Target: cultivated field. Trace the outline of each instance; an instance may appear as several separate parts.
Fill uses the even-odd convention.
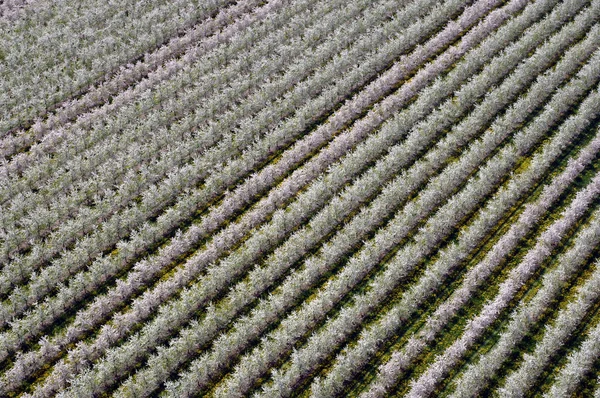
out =
[[[395,397],[600,397],[600,0],[9,0],[0,3],[0,397]]]

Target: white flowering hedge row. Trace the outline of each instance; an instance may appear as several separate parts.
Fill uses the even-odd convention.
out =
[[[352,0],[129,1],[13,0],[0,4],[0,322],[0,396],[47,397],[249,396],[384,397],[398,393],[413,397],[498,395],[502,396],[594,394],[598,341],[598,250],[600,63],[600,0]],[[531,353],[514,355],[528,341]]]

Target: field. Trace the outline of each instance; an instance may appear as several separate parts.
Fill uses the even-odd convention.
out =
[[[600,0],[8,0],[0,3],[0,397],[414,397],[600,397]]]

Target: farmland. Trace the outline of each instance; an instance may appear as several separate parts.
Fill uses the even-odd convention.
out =
[[[600,397],[600,0],[142,0],[10,0],[0,3],[0,397],[414,397]]]

